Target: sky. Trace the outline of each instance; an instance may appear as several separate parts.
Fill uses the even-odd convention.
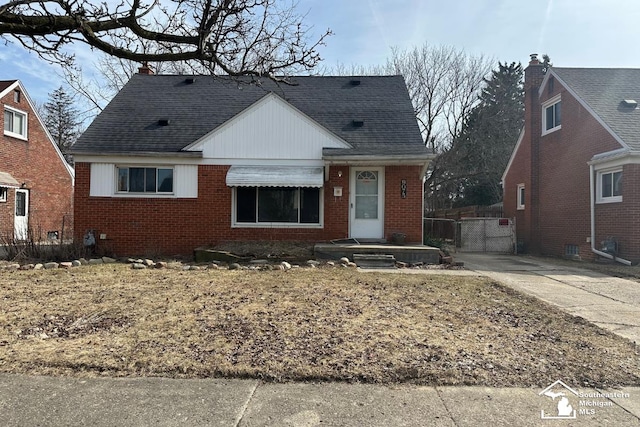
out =
[[[328,28],[334,33],[319,51],[324,60],[323,66],[330,68],[341,64],[348,67],[383,65],[391,54],[390,48],[409,49],[427,44],[434,46],[448,45],[472,55],[482,55],[503,62],[520,62],[526,66],[532,53],[548,54],[553,64],[560,67],[615,67],[640,68],[640,1],[635,0],[298,0],[297,10],[306,16],[305,22],[311,26],[311,35],[319,35]],[[0,45],[0,80],[21,79],[32,99],[40,103],[45,102],[49,93],[64,83],[57,68],[27,51],[17,43]],[[95,57],[86,49],[78,49],[80,61],[86,69],[91,69]]]

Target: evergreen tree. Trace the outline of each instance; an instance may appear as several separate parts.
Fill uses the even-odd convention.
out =
[[[501,176],[507,164],[524,122],[524,109],[523,70],[521,64],[515,62],[508,65],[500,63],[498,69],[493,71],[490,77],[485,80],[485,85],[479,98],[479,102],[467,116],[461,130],[455,137],[451,148],[445,155],[445,162],[454,183],[450,187],[455,189],[455,193],[451,195],[452,205],[490,205],[502,199]]]
[[[78,110],[74,106],[73,98],[67,94],[62,86],[51,93],[47,102],[44,106],[43,117],[44,122],[55,142],[69,163],[72,164],[72,159],[69,153],[70,148],[76,141],[80,133],[79,128],[80,122]]]

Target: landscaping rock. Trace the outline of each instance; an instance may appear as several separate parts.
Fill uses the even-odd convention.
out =
[[[168,262],[160,261],[156,263],[155,264],[155,268],[161,269],[163,268],[167,268],[168,264],[166,263]]]
[[[45,263],[44,266],[45,269],[55,269],[59,267],[59,264],[55,262],[47,262],[49,263]]]
[[[209,264],[207,268],[213,270],[218,270],[219,268],[220,267],[216,264],[214,263],[210,263],[212,264]]]
[[[408,264],[404,262],[400,261],[396,261],[395,265],[396,265],[397,268],[407,268],[408,266]]]
[[[72,262],[61,262],[59,265],[60,269],[61,268],[69,269],[73,267]]]
[[[280,265],[282,266],[284,270],[290,270],[292,268],[291,264],[286,261],[282,261]]]
[[[142,263],[148,267],[152,267],[156,264],[155,263],[153,260],[149,259],[144,259]]]
[[[353,262],[350,262],[346,264],[348,267],[352,268],[356,268],[357,266],[357,264]]]
[[[147,267],[147,266],[141,263],[133,263],[132,265],[132,269],[146,269]]]
[[[333,267],[334,265],[335,267],[335,262],[333,261],[327,261],[326,265],[329,266]]]
[[[87,265],[90,263],[84,258],[80,258],[79,261],[82,265]]]
[[[229,270],[237,270],[241,268],[240,264],[236,263],[230,263],[228,267]]]
[[[272,268],[274,270],[285,270],[285,267],[283,265],[279,264],[275,265],[273,265]]]
[[[116,261],[116,259],[110,257],[104,256],[102,258],[103,263],[115,263]]]
[[[41,263],[39,263],[34,266],[34,270],[40,270],[44,268],[44,265]]]
[[[20,264],[14,263],[6,266],[6,269],[9,270],[16,270],[20,269]]]
[[[191,268],[191,266],[189,265],[183,265],[182,268],[183,271],[189,271]]]
[[[102,264],[104,263],[103,259],[99,258],[95,259],[90,259],[88,262],[89,265],[93,265]]]
[[[72,266],[74,267],[78,267],[82,265],[82,262],[79,260],[76,260],[72,261]]]
[[[308,260],[307,263],[307,265],[317,267],[320,263],[319,261],[315,260]]]
[[[32,264],[27,264],[20,266],[19,270],[29,270],[33,269],[34,265]]]
[[[341,264],[349,264],[350,261],[348,257],[341,257],[343,258],[339,258],[341,259],[339,260]]]

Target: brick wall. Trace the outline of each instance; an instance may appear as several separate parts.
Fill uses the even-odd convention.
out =
[[[619,144],[577,100],[556,80],[551,91],[548,84],[538,102],[530,98],[537,95],[538,90],[533,88],[526,95],[526,116],[525,135],[504,182],[504,203],[505,215],[515,217],[518,239],[525,242],[525,248],[531,252],[563,257],[566,245],[577,245],[582,259],[593,259],[594,255],[590,249],[590,169],[588,163],[594,155],[620,148]],[[621,247],[630,250],[635,227],[624,228],[620,225],[623,219],[630,220],[633,215],[627,208],[640,202],[635,194],[627,197],[625,192],[624,204],[596,205],[597,243],[607,235],[621,236]],[[543,102],[561,94],[562,110],[561,129],[542,136],[541,112]],[[525,183],[525,211],[516,211],[516,188],[519,183]],[[624,181],[629,183],[636,171],[627,173],[628,167],[624,172]],[[635,251],[632,255],[640,259],[640,252]],[[623,191],[631,191],[628,185]]]
[[[421,166],[386,166],[385,171],[385,223],[384,227],[386,241],[391,241],[394,233],[406,234],[406,243],[417,243],[421,244],[423,239],[422,232],[423,223],[422,214],[423,183],[419,177]],[[406,198],[401,197],[401,180],[406,180]]]
[[[165,199],[89,197],[90,164],[86,163],[76,163],[75,221],[76,238],[81,240],[86,230],[95,230],[97,238],[102,233],[106,234],[107,240],[98,240],[98,244],[106,251],[121,255],[189,255],[197,246],[212,245],[229,240],[279,240],[319,242],[349,237],[349,166],[330,166],[329,181],[324,184],[324,225],[323,229],[311,228],[231,228],[231,212],[232,190],[224,183],[229,166],[198,166],[198,199]],[[421,242],[422,224],[422,189],[418,167],[386,167],[387,195],[385,217],[385,233],[389,239],[394,231],[407,234],[407,241]],[[407,179],[407,199],[400,198],[400,179]],[[342,197],[335,197],[333,189],[337,186],[342,187]]]
[[[30,202],[29,207],[29,227],[34,234],[34,238],[45,238],[48,231],[61,231],[63,219],[65,223],[65,232],[71,238],[73,223],[73,185],[72,178],[31,108],[24,93],[21,93],[20,102],[14,102],[14,94],[12,90],[0,100],[3,112],[0,116],[0,171],[8,172],[29,191]],[[4,135],[4,104],[28,114],[28,128],[27,141]],[[12,236],[14,225],[15,190],[9,189],[6,202],[0,203],[0,233],[4,236]]]

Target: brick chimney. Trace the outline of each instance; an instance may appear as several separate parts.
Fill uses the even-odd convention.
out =
[[[524,203],[530,206],[524,214],[529,216],[527,223],[530,227],[529,234],[530,238],[529,249],[534,253],[539,252],[540,246],[540,216],[539,211],[540,207],[539,194],[540,154],[540,141],[542,130],[542,114],[538,91],[545,77],[544,68],[543,64],[538,60],[538,54],[530,54],[531,59],[525,71],[525,79],[524,83],[525,95],[525,138],[528,138],[530,142],[531,167],[530,174],[530,183],[528,183],[529,200]]]
[[[138,68],[138,74],[140,74],[153,75],[154,73],[150,66],[149,66],[148,62],[143,62],[142,66]]]

